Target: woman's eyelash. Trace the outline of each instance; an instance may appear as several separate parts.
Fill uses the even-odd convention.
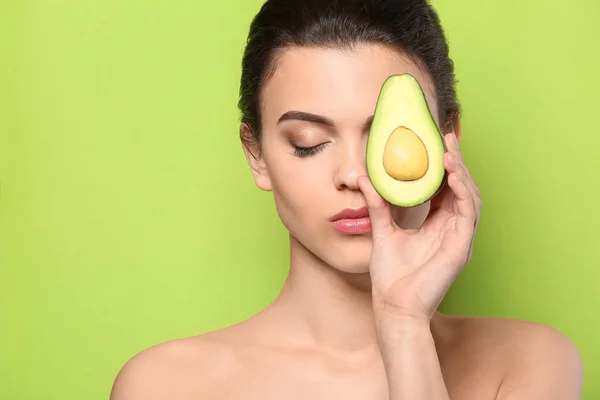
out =
[[[294,150],[294,155],[301,158],[304,158],[315,154],[322,150],[326,144],[327,143],[323,143],[318,145],[310,147],[302,147],[294,145],[295,151]]]

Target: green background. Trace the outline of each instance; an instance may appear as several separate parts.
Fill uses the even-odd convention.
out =
[[[8,400],[35,399],[106,399],[119,368],[135,353],[153,344],[222,327],[254,314],[276,296],[288,269],[287,238],[269,195],[255,188],[238,140],[237,97],[240,57],[250,19],[259,8],[260,0],[210,2],[193,0],[1,1],[0,6],[0,268],[0,398]],[[460,82],[458,91],[464,108],[462,152],[482,192],[484,207],[473,261],[455,283],[442,307],[448,313],[520,318],[549,324],[569,335],[581,351],[585,366],[584,400],[600,395],[600,324],[598,319],[600,264],[598,185],[600,134],[597,129],[600,60],[596,40],[600,35],[600,3],[596,1],[501,0],[495,1],[437,0],[435,4],[448,34]]]

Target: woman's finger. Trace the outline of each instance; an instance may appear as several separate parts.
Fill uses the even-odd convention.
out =
[[[432,265],[436,265],[438,269],[437,276],[441,279],[450,282],[457,276],[469,259],[470,246],[474,232],[475,211],[471,197],[471,192],[459,175],[455,172],[449,175],[448,179],[448,183],[455,197],[455,203],[456,213],[453,218],[456,218],[455,229],[448,229],[444,234],[440,249],[431,260]]]
[[[476,211],[472,196],[472,193],[467,186],[460,174],[452,173],[449,177],[449,183],[456,197],[456,207],[458,212],[456,226],[456,230],[458,234],[459,248],[465,249],[466,251],[470,251],[470,246],[475,230],[477,219]]]
[[[468,169],[464,163],[463,158],[458,148],[458,143],[455,135],[451,133],[447,135],[447,144],[449,151],[448,157],[450,158],[447,168],[450,173],[457,172],[462,176],[463,180],[471,192],[473,204],[476,211],[477,222],[478,221],[482,206],[482,202],[479,188],[474,181]]]
[[[477,187],[471,178],[466,168],[461,162],[455,170],[461,178],[462,183],[468,188],[470,200],[469,200],[472,206],[473,212],[473,216],[469,215],[467,219],[463,218],[463,221],[469,221],[468,226],[464,229],[472,229],[472,233],[469,241],[467,261],[468,261],[472,258],[472,254],[475,235],[478,226],[479,218],[481,212],[482,204]],[[456,160],[452,162],[458,164]],[[460,207],[458,207],[459,213],[460,215]],[[470,222],[474,219],[474,222]]]
[[[466,184],[473,194],[473,200],[478,220],[482,205],[479,186],[474,181],[471,174],[464,161],[462,154],[458,148],[458,141],[455,134],[453,133],[449,135],[447,146],[448,146],[453,157],[453,162],[456,166],[454,167],[461,175]]]
[[[465,182],[475,196],[480,197],[479,189],[472,178],[470,172],[464,163],[464,159],[458,147],[458,141],[454,133],[450,133],[445,136],[446,144],[448,151],[452,157],[456,168],[464,178]]]
[[[359,177],[357,181],[359,188],[365,197],[369,211],[370,218],[371,222],[373,239],[378,240],[383,239],[394,233],[394,225],[390,206],[388,202],[380,196],[373,186],[368,176],[364,175]]]
[[[452,213],[454,194],[452,188],[446,183],[440,192],[432,199],[429,213],[421,228],[421,230],[425,232],[431,229],[431,230],[438,231],[443,224],[449,217]]]

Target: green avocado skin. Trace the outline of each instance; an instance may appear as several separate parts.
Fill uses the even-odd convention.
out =
[[[429,201],[441,191],[447,183],[448,174],[443,165],[443,156],[446,150],[442,135],[432,115],[423,91],[419,83],[412,75],[406,73],[393,75],[387,78],[382,86],[377,102],[367,144],[366,157],[367,172],[377,192],[390,203],[400,207],[414,207]],[[415,181],[399,181],[388,175],[383,166],[383,152],[386,143],[394,129],[399,126],[405,126],[417,134],[424,144],[429,158],[429,167],[425,176]]]

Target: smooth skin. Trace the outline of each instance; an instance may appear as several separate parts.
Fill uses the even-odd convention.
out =
[[[273,193],[276,208],[290,235],[290,273],[278,298],[255,316],[238,324],[193,337],[171,340],[142,351],[126,363],[117,376],[111,395],[111,400],[198,399],[300,399],[523,400],[573,400],[581,398],[582,361],[574,344],[560,332],[545,325],[510,319],[449,316],[436,311],[444,295],[470,259],[481,208],[480,193],[463,160],[458,144],[461,135],[460,120],[454,119],[452,131],[444,136],[448,150],[443,161],[449,174],[448,187],[431,201],[408,210],[389,205],[374,189],[366,173],[365,154],[369,124],[382,83],[390,74],[411,73],[422,85],[434,116],[438,116],[436,98],[429,78],[415,64],[392,49],[377,45],[361,45],[351,50],[292,48],[279,54],[274,75],[265,83],[261,106],[263,129],[262,145],[243,147],[257,187]],[[357,208],[368,205],[372,226],[371,234],[349,235],[335,231],[328,219],[343,208]],[[318,115],[310,121],[279,118],[291,110]],[[293,146],[315,147],[315,153],[299,158]],[[241,125],[242,135],[249,135],[248,127]]]

